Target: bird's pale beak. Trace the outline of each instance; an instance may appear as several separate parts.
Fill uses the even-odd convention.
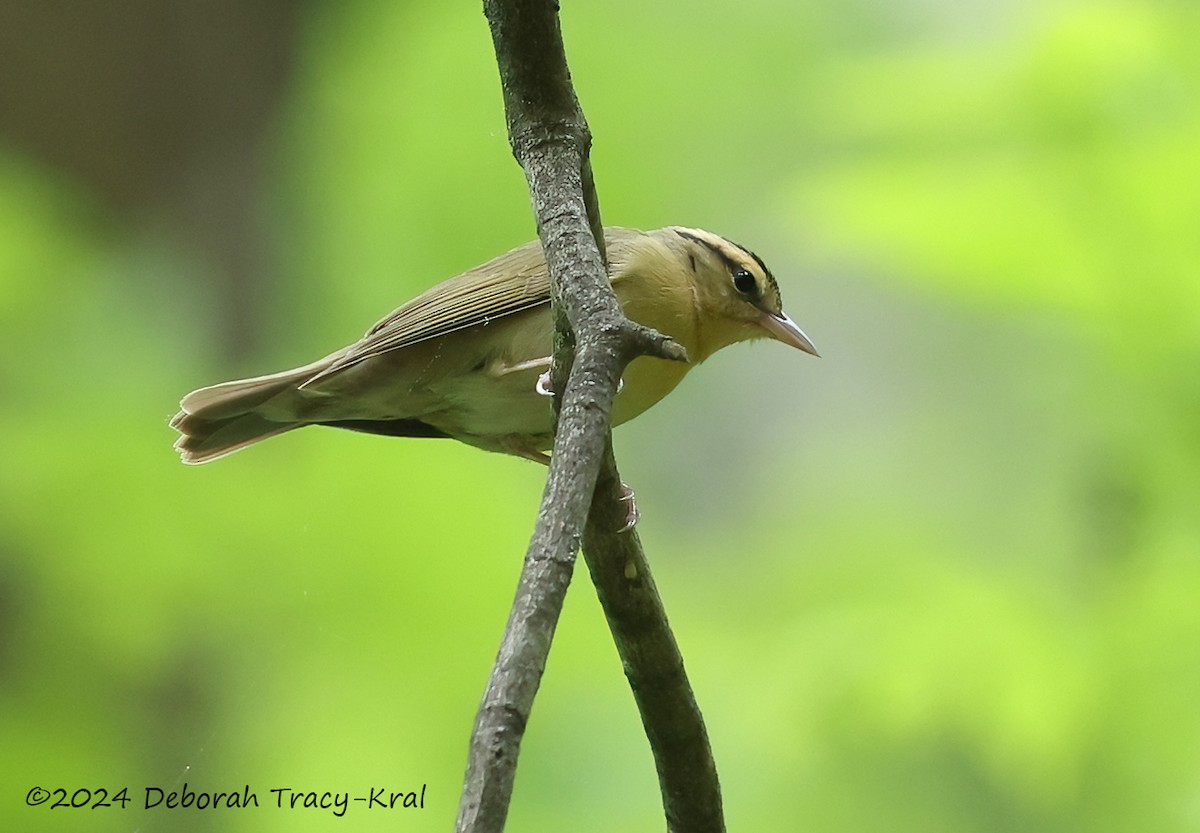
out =
[[[819,358],[819,354],[813,343],[800,328],[785,314],[781,313],[777,314],[763,311],[760,323],[772,338],[794,347]]]

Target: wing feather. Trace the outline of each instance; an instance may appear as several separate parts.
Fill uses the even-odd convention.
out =
[[[370,358],[547,303],[549,299],[549,283],[546,265],[540,245],[534,242],[515,249],[484,264],[435,286],[401,306],[370,328],[364,336],[324,370],[310,379],[303,387],[314,385],[331,375]]]
[[[360,339],[324,370],[307,381],[301,387],[315,385],[329,376],[373,357],[458,331],[548,303],[551,294],[546,263],[540,242],[533,241],[433,287],[395,310],[377,323]],[[606,229],[610,266],[618,254],[633,237],[643,233],[611,226]]]

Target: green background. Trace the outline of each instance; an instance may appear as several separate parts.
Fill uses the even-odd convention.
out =
[[[1190,2],[746,2],[639,3],[563,3],[568,59],[596,140],[593,157],[606,222],[641,227],[700,225],[755,248],[778,276],[787,309],[822,349],[820,361],[766,342],[715,356],[666,401],[615,435],[623,476],[638,489],[642,534],[712,737],[731,831],[1200,831],[1200,40],[1200,6]],[[204,384],[304,363],[352,340],[398,302],[535,234],[522,175],[509,154],[489,33],[477,3],[355,1],[297,6],[284,81],[260,117],[250,226],[226,220],[229,201],[214,199],[186,216],[161,209],[183,185],[161,186],[154,199],[117,200],[0,120],[0,829],[30,831],[451,830],[472,720],[505,620],[545,474],[539,466],[453,444],[303,430],[201,469],[179,465],[166,423],[182,393]],[[652,758],[586,572],[578,570],[524,743],[508,828],[515,831],[662,831]],[[427,788],[426,809],[402,811],[142,810],[143,787],[205,790],[317,789]],[[33,787],[131,787],[126,811],[27,808],[25,793]],[[113,155],[155,132],[134,106],[115,114],[118,131],[58,134],[60,146]],[[251,141],[213,117],[199,133],[226,143],[186,176],[196,189],[226,177]],[[72,58],[72,38],[50,31],[21,85],[50,99],[55,68]],[[264,267],[231,284],[215,249],[236,229]],[[164,92],[180,101],[238,99],[244,88],[199,73],[199,86]],[[125,69],[138,79],[164,78],[150,57]],[[226,31],[216,10],[181,31]],[[249,322],[239,341],[228,333],[231,309]],[[215,64],[236,65],[236,43]]]

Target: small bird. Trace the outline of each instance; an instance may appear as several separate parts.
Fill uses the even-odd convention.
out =
[[[170,425],[182,434],[174,445],[186,464],[211,461],[256,442],[306,425],[323,425],[389,436],[453,438],[486,450],[512,454],[545,463],[553,442],[551,405],[545,390],[553,339],[548,271],[541,245],[536,240],[437,285],[390,313],[355,343],[301,368],[202,388],[186,395]],[[779,287],[762,260],[746,248],[699,228],[669,227],[647,232],[611,226],[605,230],[610,282],[627,317],[673,338],[687,350],[689,364],[642,356],[629,363],[614,403],[613,426],[633,419],[668,394],[691,368],[722,348],[741,341],[770,337],[816,356],[814,344],[782,310]]]

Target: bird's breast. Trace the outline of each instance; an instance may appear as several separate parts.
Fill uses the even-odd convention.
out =
[[[689,364],[641,356],[630,363],[623,374],[621,388],[615,400],[612,421],[614,426],[633,419],[654,405],[668,394],[677,386],[689,369]]]
[[[514,442],[551,446],[553,418],[551,398],[537,391],[538,377],[548,369],[553,340],[553,327],[548,304],[369,358],[329,379],[305,406],[313,422],[324,418],[381,420],[416,419],[450,436],[492,450],[510,450]],[[672,391],[689,369],[688,364],[641,356],[626,367],[613,410],[614,426],[635,418]],[[626,292],[622,302],[631,318],[675,337],[691,350],[690,335],[676,314],[665,316],[647,310],[635,291],[633,299]],[[324,406],[338,411],[335,416],[322,416]]]

